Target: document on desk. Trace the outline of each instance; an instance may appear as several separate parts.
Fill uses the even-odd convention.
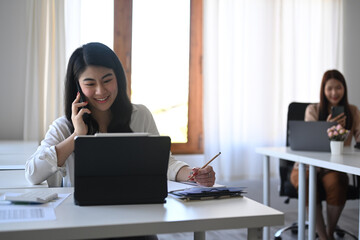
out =
[[[46,207],[30,206],[20,206],[16,205],[18,206],[0,206],[0,223],[20,222],[31,221],[36,221],[55,220],[56,218],[55,212],[53,208]]]
[[[190,189],[196,187],[204,187],[196,183],[190,182],[180,182],[172,181],[168,180],[168,192],[170,192],[178,190]],[[217,187],[225,187],[225,185],[215,184],[212,187],[212,188]]]
[[[55,209],[58,205],[66,199],[70,194],[58,194],[58,198],[50,202],[43,204],[28,204],[26,205],[14,204],[8,201],[4,201],[4,196],[1,196],[2,201],[0,201],[0,223],[22,222],[31,221],[39,221],[56,220]],[[13,195],[17,193],[5,193],[8,195]]]
[[[168,181],[168,192],[174,191],[177,190],[185,189],[194,187],[194,185],[187,184],[179,182],[172,181]]]
[[[200,187],[202,185],[196,184],[198,183],[188,182],[182,182],[168,181],[168,192],[174,191],[177,190],[182,190],[196,187]],[[225,187],[225,185],[216,184],[215,183],[213,187]]]

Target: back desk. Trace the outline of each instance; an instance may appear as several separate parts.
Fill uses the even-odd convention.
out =
[[[298,239],[304,239],[305,235],[305,198],[306,194],[305,177],[305,165],[309,165],[309,239],[315,239],[316,191],[316,167],[326,168],[332,170],[339,171],[360,176],[360,150],[345,146],[343,155],[333,155],[328,152],[296,151],[291,150],[289,147],[263,147],[255,149],[257,153],[264,155],[264,204],[270,206],[270,195],[269,182],[270,178],[269,173],[269,167],[270,157],[284,159],[295,162],[299,162],[299,190],[298,213],[298,222],[299,228],[298,235]],[[360,220],[359,222],[359,237],[360,235]],[[359,207],[359,219],[360,217],[360,205]]]

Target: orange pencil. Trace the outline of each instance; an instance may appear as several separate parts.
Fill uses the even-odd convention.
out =
[[[202,169],[206,167],[214,160],[222,153],[220,152],[216,155],[203,166],[199,169]],[[188,180],[192,179],[193,177],[197,175],[197,171],[196,173],[193,173],[190,177],[189,175]]]

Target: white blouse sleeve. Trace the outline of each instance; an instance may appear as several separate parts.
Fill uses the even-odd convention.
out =
[[[147,108],[143,105],[137,105],[133,105],[134,108],[130,126],[133,131],[136,132],[145,132],[149,133],[153,135],[159,135],[159,133],[152,115],[148,108]],[[173,157],[171,153],[170,152],[168,168],[167,177],[170,180],[176,180],[176,176],[179,170],[183,167],[189,165],[184,162],[177,160]]]
[[[171,153],[170,154],[169,163],[167,175],[168,180],[176,181],[176,176],[178,172],[181,168],[185,166],[189,166],[188,164],[182,161],[177,160],[173,157]]]
[[[65,164],[64,167],[57,167],[57,156],[55,146],[59,143],[65,140],[70,134],[70,130],[68,126],[68,122],[65,117],[61,117],[53,122],[41,143],[34,154],[28,159],[25,165],[25,176],[28,181],[33,184],[39,184],[46,180],[47,180],[49,187],[60,187],[62,182],[62,178],[66,175]]]

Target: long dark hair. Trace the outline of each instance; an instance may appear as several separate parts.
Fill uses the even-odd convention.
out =
[[[329,102],[325,94],[325,86],[327,81],[331,79],[335,79],[341,82],[344,88],[344,94],[342,98],[339,103],[339,105],[344,106],[346,118],[346,124],[345,128],[347,129],[351,129],[352,125],[352,116],[350,111],[350,107],[348,101],[347,91],[347,87],[345,79],[342,73],[335,69],[333,70],[329,70],[324,73],[321,84],[320,93],[319,120],[323,120],[324,121],[326,120],[329,113],[328,111],[329,107]]]
[[[90,65],[95,66],[100,66],[112,69],[114,71],[117,81],[118,89],[118,93],[114,102],[110,108],[112,115],[112,119],[108,127],[108,132],[132,132],[130,125],[132,110],[132,105],[126,91],[126,77],[121,63],[117,56],[110,48],[103,44],[94,42],[83,45],[74,51],[69,60],[65,82],[65,114],[67,118],[71,123],[71,130],[74,131],[74,129],[71,118],[72,110],[71,111],[72,104],[78,92],[76,84],[81,74],[85,71],[86,67]],[[94,134],[99,131],[99,126],[96,120],[91,115],[84,121],[88,126],[88,134]]]

